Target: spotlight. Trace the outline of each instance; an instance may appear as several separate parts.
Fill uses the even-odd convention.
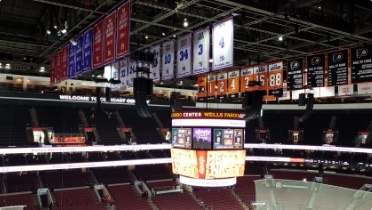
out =
[[[278,39],[278,41],[283,41],[283,36],[279,36]]]
[[[148,39],[149,38],[147,34],[145,37],[145,39]]]
[[[64,34],[67,32],[67,29],[65,28],[60,31]]]
[[[48,30],[46,32],[48,35],[52,33],[50,32],[52,31]]]
[[[208,62],[213,63],[213,59],[212,58],[208,60],[210,61]]]
[[[72,39],[71,37],[70,42],[73,46],[76,46],[77,44],[76,40],[73,38]]]
[[[165,33],[163,31],[162,35],[165,36]]]
[[[59,27],[56,25],[54,25],[54,29],[57,29]]]
[[[183,24],[184,27],[188,27],[189,24],[186,18],[185,17]]]

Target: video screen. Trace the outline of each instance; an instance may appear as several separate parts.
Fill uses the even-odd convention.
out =
[[[192,129],[190,128],[172,128],[172,146],[175,147],[187,148],[191,148],[192,140],[191,142],[192,135],[191,133]]]
[[[333,144],[337,142],[337,135],[338,131],[335,131],[331,129],[330,129],[323,131],[324,139],[323,138],[323,143],[328,144]]]
[[[367,137],[368,139],[369,132],[359,132],[356,140],[356,146],[361,146],[366,145],[370,142],[367,142]]]
[[[300,132],[298,131],[292,131],[292,139],[294,144],[297,144],[298,143],[300,138],[299,137]]]
[[[244,140],[243,129],[214,129],[213,136],[213,148],[216,149],[242,149],[244,142]]]
[[[211,149],[212,147],[212,129],[210,128],[192,128],[193,139],[192,140],[192,148],[195,149]]]
[[[270,136],[270,131],[267,129],[256,129],[255,131],[256,137],[256,141],[260,142],[261,143],[265,143],[269,142],[271,137]]]

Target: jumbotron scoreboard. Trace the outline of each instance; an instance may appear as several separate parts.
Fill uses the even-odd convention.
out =
[[[181,183],[196,186],[204,186],[213,187],[230,186],[236,184],[236,177],[244,175],[246,151],[244,149],[245,126],[246,122],[244,113],[232,112],[210,111],[182,111],[182,112],[172,112],[172,131],[171,129],[172,141],[171,157],[172,159],[172,169],[174,174],[179,174]]]

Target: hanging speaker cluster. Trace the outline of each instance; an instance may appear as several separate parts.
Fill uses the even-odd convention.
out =
[[[97,107],[100,112],[105,115],[106,115],[109,119],[111,115],[109,114],[111,113],[106,112],[103,107],[101,103],[101,89],[100,87],[96,87],[96,101]],[[107,89],[106,88],[106,92],[107,94]],[[107,99],[107,95],[106,96],[106,101]]]
[[[314,94],[312,93],[308,93],[307,95],[307,99],[305,99],[306,101],[306,109],[302,116],[299,118],[299,122],[303,122],[305,121],[311,116],[313,112],[314,98]]]
[[[140,117],[148,118],[152,117],[152,116],[148,108],[147,101],[147,96],[151,96],[153,92],[153,80],[142,77],[137,77],[139,78],[134,78],[133,83],[133,89],[134,93],[135,103],[136,110]]]
[[[245,108],[246,112],[246,119],[247,121],[255,119],[259,117],[260,117],[262,106],[262,99],[264,92],[260,90],[256,90],[256,91],[244,93],[243,108]]]

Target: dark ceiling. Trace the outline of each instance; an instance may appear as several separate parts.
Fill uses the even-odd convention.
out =
[[[302,56],[316,52],[363,44],[372,42],[372,2],[367,0],[222,0],[132,0],[131,31],[131,50],[145,49],[164,40],[173,38],[214,22],[228,15],[233,15],[235,24],[234,61],[236,66],[242,66],[259,61],[267,61]],[[115,0],[0,0],[0,63],[11,63],[14,71],[21,71],[28,74],[39,70],[38,66],[48,65],[50,55],[71,39],[87,29],[123,2]],[[67,33],[58,35],[58,30],[67,25]],[[186,18],[189,22],[189,26],[185,28],[182,21]],[[277,40],[280,35],[285,36],[283,41]],[[52,34],[47,34],[48,29]]]

